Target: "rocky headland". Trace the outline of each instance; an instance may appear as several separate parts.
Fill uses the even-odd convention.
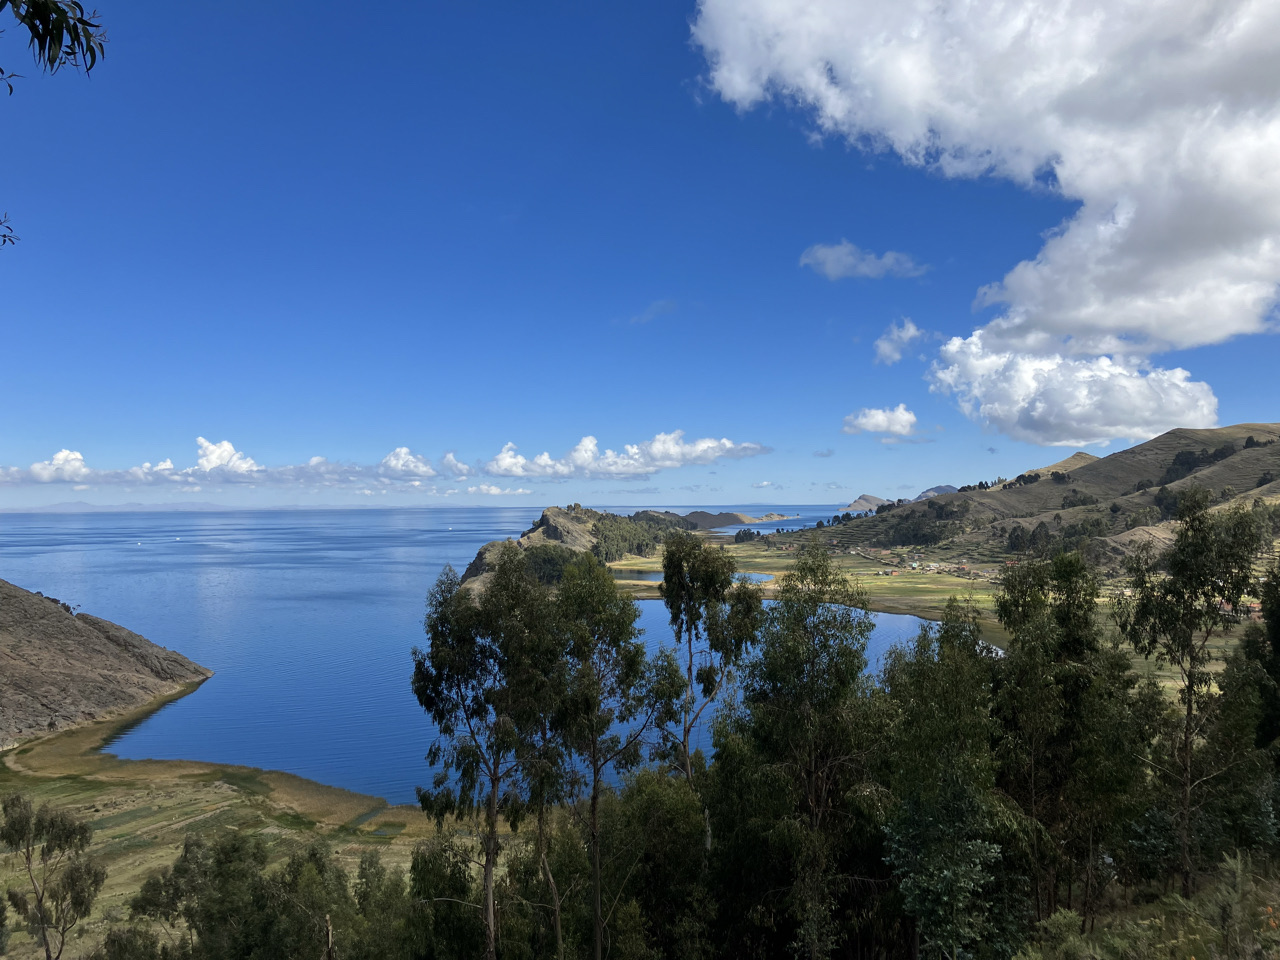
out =
[[[0,580],[0,750],[26,739],[137,708],[212,675],[209,670],[114,623],[74,610],[67,604]]]
[[[482,546],[463,574],[462,581],[472,589],[483,591],[489,571],[494,567],[498,553],[505,543],[513,543],[522,550],[543,547],[559,547],[575,553],[592,552],[607,562],[617,558],[611,543],[609,549],[600,550],[602,540],[614,541],[621,529],[623,539],[634,547],[629,553],[656,548],[667,533],[678,530],[711,530],[738,524],[780,521],[790,518],[783,514],[771,513],[757,517],[735,512],[696,511],[683,515],[668,511],[641,510],[629,516],[618,516],[573,504],[568,507],[548,507],[534,525],[515,540],[492,541]]]

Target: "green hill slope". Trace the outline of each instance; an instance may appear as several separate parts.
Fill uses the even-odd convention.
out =
[[[839,551],[907,547],[938,554],[937,560],[963,556],[996,560],[1053,547],[1087,549],[1098,562],[1114,567],[1141,542],[1168,540],[1177,497],[1193,486],[1209,489],[1220,505],[1280,500],[1280,424],[1250,423],[1205,430],[1177,429],[1128,449],[1100,458],[1082,452],[1009,480],[975,483],[919,503],[900,502],[883,506],[877,514],[824,527],[819,535]],[[810,530],[774,536],[778,546],[791,545],[814,534]]]

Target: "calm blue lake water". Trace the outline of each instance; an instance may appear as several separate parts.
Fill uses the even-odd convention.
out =
[[[117,740],[111,750],[127,758],[192,759],[277,769],[398,802],[414,802],[414,787],[431,781],[423,758],[435,732],[410,692],[411,648],[421,643],[425,594],[446,563],[462,571],[484,541],[520,535],[540,513],[527,507],[178,513],[0,514],[0,576],[29,590],[38,590],[131,629],[216,671],[197,692],[166,707]],[[868,656],[874,661],[891,643],[916,633],[918,619],[880,613]],[[672,640],[662,602],[643,601],[640,624],[650,647]]]

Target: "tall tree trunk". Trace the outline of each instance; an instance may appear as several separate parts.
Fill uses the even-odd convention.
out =
[[[590,830],[592,853],[593,899],[594,921],[594,960],[603,960],[603,922],[601,880],[601,861],[599,837],[598,810],[600,772],[593,755],[593,778],[590,811]]]
[[[540,806],[538,817],[538,847],[541,867],[551,895],[552,919],[556,942],[556,960],[564,960],[564,946],[562,929],[561,900],[547,856],[546,817],[546,806]]]
[[[683,731],[682,744],[684,772],[689,783],[692,784],[693,780],[691,761],[691,742],[692,716],[694,696],[694,676],[693,629],[690,627],[687,633],[687,688],[685,701],[683,707]]]
[[[52,949],[49,942],[47,926],[45,920],[44,899],[47,888],[47,883],[42,885],[36,878],[33,865],[35,856],[35,847],[34,842],[28,834],[28,839],[19,851],[25,865],[28,878],[33,890],[36,914],[39,919],[41,936],[44,946],[47,960],[54,960]],[[47,871],[43,876],[47,879]]]
[[[556,941],[556,952],[557,960],[564,960],[564,945],[562,929],[561,906],[561,899],[544,851],[542,855],[542,865],[552,898],[553,925]]]
[[[496,960],[496,919],[494,903],[494,880],[498,846],[497,824],[498,820],[498,778],[490,777],[491,787],[486,807],[486,834],[484,840],[484,863],[483,872],[486,955],[487,960]]]
[[[1190,900],[1191,894],[1192,867],[1190,845],[1191,795],[1192,775],[1192,739],[1194,727],[1194,683],[1190,678],[1185,688],[1187,697],[1182,749],[1182,783],[1179,825],[1179,834],[1181,853],[1181,875],[1182,897]]]
[[[1031,817],[1033,824],[1032,832],[1033,858],[1033,869],[1035,873],[1035,898],[1036,920],[1043,920],[1046,915],[1041,908],[1041,891],[1044,885],[1045,875],[1039,852],[1038,810],[1035,754],[1033,749],[1031,759],[1030,796]],[[1046,893],[1045,900],[1051,902],[1052,896]],[[1052,913],[1053,907],[1049,904],[1047,912]]]
[[[1094,875],[1093,828],[1091,824],[1089,838],[1089,853],[1084,875],[1084,885],[1082,893],[1082,914],[1080,934],[1082,937],[1087,931],[1087,926],[1092,912],[1094,891],[1093,890]]]

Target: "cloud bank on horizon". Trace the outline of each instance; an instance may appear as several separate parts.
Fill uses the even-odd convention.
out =
[[[556,480],[599,477],[635,478],[692,464],[709,464],[721,459],[739,459],[771,453],[770,448],[756,443],[709,438],[685,441],[683,431],[677,430],[638,444],[626,444],[620,453],[607,448],[602,454],[595,436],[585,436],[565,457],[556,459],[544,452],[529,460],[516,452],[516,445],[508,442],[494,458],[477,467],[461,462],[449,451],[435,463],[403,446],[394,449],[375,465],[334,462],[318,455],[299,465],[264,466],[226,440],[215,443],[198,436],[196,465],[177,469],[171,459],[119,470],[92,468],[79,451],[64,449],[28,468],[0,467],[0,485],[69,485],[78,490],[97,485],[126,486],[169,484],[184,492],[200,492],[204,487],[236,484],[347,489],[363,493],[395,489],[450,496],[460,491],[438,488],[434,481],[468,479],[482,473],[495,478],[514,477]],[[466,493],[490,496],[531,494],[530,489],[481,483],[466,487]]]
[[[567,479],[571,477],[602,477],[631,478],[651,475],[662,470],[673,469],[689,464],[707,464],[719,459],[739,459],[770,453],[770,448],[754,443],[735,443],[727,439],[706,438],[685,442],[683,430],[659,434],[649,441],[624,446],[620,453],[608,448],[602,454],[595,436],[586,436],[565,456],[557,459],[544,452],[529,459],[518,453],[515,443],[507,443],[497,455],[485,465],[485,472],[493,476]]]
[[[1218,403],[1211,387],[1180,367],[1160,367],[1153,357],[1274,330],[1280,267],[1280,33],[1280,5],[1268,0],[1084,0],[1070,4],[1037,0],[992,3],[921,0],[701,0],[692,30],[709,63],[708,83],[723,99],[744,110],[775,99],[810,111],[820,135],[838,136],[868,151],[892,151],[904,161],[947,177],[995,176],[1079,201],[1076,213],[1048,234],[1038,254],[978,291],[975,306],[999,308],[993,320],[944,344],[929,374],[932,391],[955,397],[964,413],[1019,440],[1056,446],[1145,438],[1176,426],[1214,426]],[[814,253],[809,264],[829,276],[870,275],[875,256],[849,251]],[[891,338],[879,359],[890,363],[901,351]]]

